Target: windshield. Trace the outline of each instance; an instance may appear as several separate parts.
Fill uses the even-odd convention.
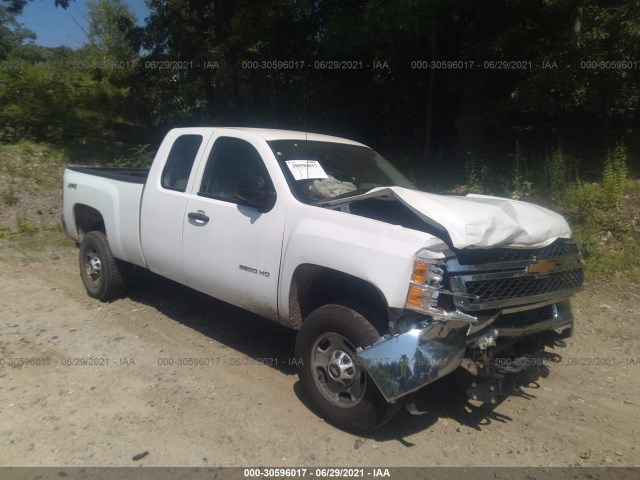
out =
[[[397,186],[414,189],[416,188],[410,181],[384,158],[368,147],[339,143],[299,140],[279,140],[268,142],[285,175],[294,194],[300,200],[307,203],[317,203],[327,199],[360,194],[377,187],[390,186]]]

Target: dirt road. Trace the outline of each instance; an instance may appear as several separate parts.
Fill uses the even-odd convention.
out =
[[[640,337],[639,290],[589,286],[575,299],[577,331],[548,378],[540,380],[538,388],[526,388],[522,396],[508,398],[493,410],[478,407],[446,383],[426,390],[422,396],[431,408],[428,414],[418,417],[405,414],[370,437],[357,437],[333,428],[309,410],[300,394],[295,369],[288,361],[293,356],[294,334],[281,327],[163,279],[149,275],[123,299],[105,305],[86,296],[78,274],[75,248],[69,247],[34,260],[3,254],[0,263],[0,406],[0,465],[5,466],[389,466],[623,466],[640,465]],[[17,357],[39,365],[9,365]]]

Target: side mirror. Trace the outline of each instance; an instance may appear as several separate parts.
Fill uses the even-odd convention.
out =
[[[270,209],[271,203],[275,196],[274,192],[265,189],[265,181],[262,177],[251,175],[247,176],[244,176],[239,179],[236,188],[236,193],[239,198],[245,201],[251,206],[255,207],[260,211],[264,212]]]

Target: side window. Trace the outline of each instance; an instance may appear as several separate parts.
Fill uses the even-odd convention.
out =
[[[203,139],[201,135],[183,135],[176,139],[171,149],[161,177],[161,184],[163,188],[181,192],[185,192],[193,164]]]
[[[208,160],[198,195],[230,201],[236,203],[241,202],[236,193],[236,187],[239,179],[244,176],[251,175],[262,177],[265,181],[266,189],[273,190],[267,170],[259,153],[252,145],[243,140],[229,137],[221,137],[215,142]]]

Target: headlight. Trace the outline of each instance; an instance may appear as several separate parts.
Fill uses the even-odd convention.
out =
[[[477,322],[477,318],[460,311],[447,311],[438,305],[439,294],[453,294],[446,290],[442,284],[446,266],[444,260],[429,258],[429,254],[442,252],[446,257],[453,256],[453,253],[443,243],[441,249],[423,249],[416,254],[406,301],[405,308],[423,313],[438,321],[464,321],[470,324]]]
[[[445,266],[442,260],[426,258],[418,251],[413,268],[406,303],[406,308],[427,313],[431,313],[432,309],[437,308],[439,296],[445,270]]]

